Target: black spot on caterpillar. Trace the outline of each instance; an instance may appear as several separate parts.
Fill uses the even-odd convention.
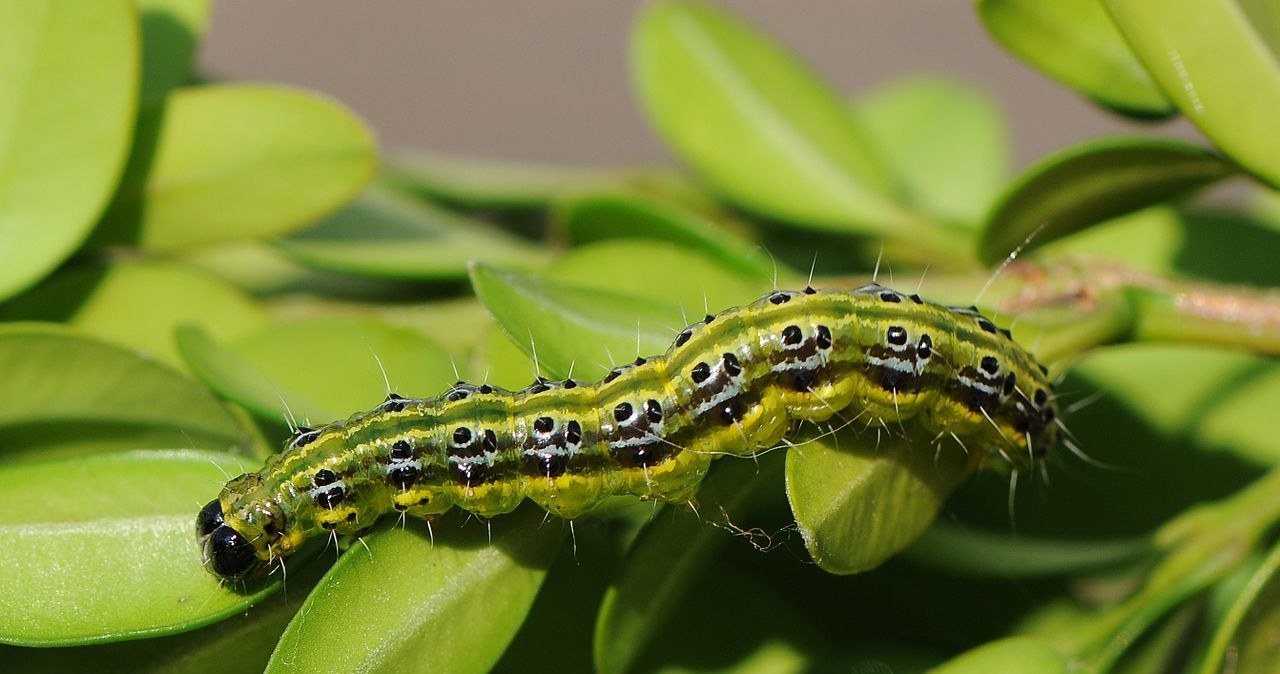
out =
[[[717,455],[749,455],[775,445],[799,421],[819,422],[844,413],[900,424],[921,424],[929,433],[953,435],[980,461],[999,459],[1017,470],[1040,458],[1057,443],[1056,408],[1043,367],[974,308],[946,307],[871,284],[851,291],[772,292],[752,304],[723,311],[681,331],[665,354],[615,368],[599,383],[539,378],[520,392],[460,382],[437,397],[419,399],[393,395],[372,410],[316,429],[303,429],[258,472],[234,477],[196,519],[209,570],[224,579],[239,579],[287,557],[319,532],[358,533],[391,511],[426,517],[458,507],[485,517],[510,512],[527,498],[565,519],[585,514],[616,493],[674,502],[690,499]]]

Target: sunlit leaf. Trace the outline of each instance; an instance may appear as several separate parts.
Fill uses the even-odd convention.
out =
[[[1121,112],[1142,117],[1163,117],[1174,113],[1174,107],[1154,82],[1112,21],[1100,0],[1055,0],[1051,2],[1032,0],[977,0],[978,13],[990,34],[1012,53],[1048,75],[1092,98]]]
[[[997,263],[1015,250],[1029,250],[1102,221],[1181,196],[1233,174],[1231,166],[1209,151],[1178,141],[1137,138],[1109,138],[1082,144],[1050,155],[1028,170],[1010,185],[987,217],[980,246],[981,258],[989,264]]]
[[[129,244],[156,251],[171,251],[222,241],[265,237],[295,230],[350,200],[372,176],[376,159],[372,137],[357,118],[334,103],[314,95],[289,89],[247,85],[212,85],[175,90],[153,122],[138,132],[150,141],[136,148],[123,185],[92,242],[96,244]]]
[[[106,0],[84,4],[17,0],[0,4],[0,26],[4,26],[3,45],[0,49],[0,242],[0,298],[6,297],[37,281],[79,246],[109,199],[127,157],[137,103],[139,42],[136,11],[131,0]]]
[[[1270,4],[1251,0],[1170,0],[1154,3],[1143,0],[1102,0],[1134,52],[1178,108],[1221,150],[1246,169],[1274,187],[1280,186],[1280,134],[1275,133],[1275,110],[1280,109],[1280,24]]]
[[[53,462],[0,468],[0,542],[9,558],[23,561],[8,566],[0,578],[0,641],[13,644],[53,646],[128,639],[185,631],[237,614],[279,587],[276,583],[247,595],[228,588],[204,568],[193,525],[200,503],[216,495],[229,474],[239,473],[245,465],[240,457],[206,452],[151,450],[97,455]],[[93,484],[89,490],[67,489],[68,484]]]

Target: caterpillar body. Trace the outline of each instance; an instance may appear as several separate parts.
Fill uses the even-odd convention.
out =
[[[574,519],[619,493],[666,501],[689,500],[717,455],[748,455],[777,444],[796,423],[854,416],[892,423],[922,424],[929,433],[952,437],[968,449],[976,463],[997,457],[1016,470],[1040,458],[1057,443],[1056,406],[1044,367],[975,308],[948,307],[872,283],[854,290],[774,291],[751,304],[712,315],[680,332],[665,354],[617,367],[599,382],[538,380],[520,392],[460,382],[437,397],[418,399],[392,394],[374,409],[316,429],[301,429],[260,471],[235,477],[197,516],[197,531],[209,571],[224,579],[238,580],[290,556],[309,538],[323,532],[357,534],[391,511],[426,517],[457,507],[485,517],[510,512],[528,497],[554,515]]]

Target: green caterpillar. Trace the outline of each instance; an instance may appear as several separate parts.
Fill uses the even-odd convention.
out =
[[[528,497],[554,515],[574,519],[619,493],[672,502],[692,497],[715,456],[751,454],[774,445],[797,423],[853,415],[895,423],[918,423],[939,436],[949,435],[969,449],[974,463],[998,456],[1014,470],[1031,464],[1057,443],[1056,406],[1044,367],[974,308],[947,307],[873,284],[851,291],[829,290],[775,291],[748,305],[711,315],[681,332],[665,354],[616,368],[598,383],[539,380],[518,392],[460,382],[436,398],[412,399],[393,394],[375,409],[316,429],[302,429],[260,471],[235,477],[198,515],[197,528],[208,570],[225,580],[239,580],[293,554],[308,538],[326,531],[354,535],[393,510],[424,518],[457,507],[487,517],[509,512]]]

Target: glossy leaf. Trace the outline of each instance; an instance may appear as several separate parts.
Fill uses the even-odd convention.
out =
[[[474,260],[519,267],[534,266],[546,257],[543,252],[527,243],[479,220],[469,219],[375,186],[367,191],[351,205],[306,229],[275,241],[274,245],[292,259],[311,267],[347,274],[409,280],[444,280],[466,278],[468,262]]]
[[[782,573],[762,579],[760,569],[741,563],[730,565],[723,562],[737,550],[750,549],[743,540],[729,539],[714,557],[705,561],[715,570],[701,569],[690,588],[683,592],[673,612],[653,625],[651,641],[628,671],[597,667],[597,672],[716,672],[720,674],[802,674],[806,672],[846,672],[850,674],[885,674],[885,670],[846,666],[825,657],[818,636],[824,629],[820,620],[794,601],[793,587]],[[882,656],[883,649],[868,645],[875,642],[860,635],[840,644],[840,652],[865,656],[873,649]],[[920,671],[895,667],[893,671]]]
[[[399,153],[389,158],[386,169],[389,181],[401,190],[452,206],[475,209],[520,210],[546,208],[557,195],[567,190],[599,182],[621,178],[626,173],[619,169],[595,169],[541,165],[496,159],[488,159],[418,152],[414,153]]]
[[[856,103],[856,112],[881,154],[903,180],[913,202],[920,208],[954,223],[976,225],[982,218],[1005,181],[1010,159],[1010,147],[1003,116],[991,98],[980,89],[955,81],[933,77],[915,77],[892,82],[859,98]]]
[[[635,352],[646,355],[664,351],[682,324],[679,308],[662,301],[555,282],[477,264],[472,267],[472,283],[477,296],[493,315],[506,335],[526,353],[537,352],[537,362],[542,374],[552,377],[567,377],[571,369],[575,377],[590,380],[603,376],[618,358],[631,359]]]
[[[144,108],[160,103],[170,91],[184,83],[188,77],[195,52],[208,24],[210,0],[137,0],[142,37],[142,74],[140,106]]]
[[[409,396],[431,397],[439,393],[456,378],[449,354],[441,347],[412,330],[394,327],[366,318],[313,318],[272,325],[244,337],[225,349],[189,329],[180,332],[180,346],[192,362],[192,367],[219,391],[245,405],[266,420],[282,420],[287,413],[300,425],[326,423],[372,407],[386,398],[388,387]]]
[[[981,258],[988,264],[995,264],[1020,247],[1025,251],[1110,218],[1178,197],[1231,175],[1231,167],[1210,152],[1178,141],[1132,138],[1108,138],[1075,146],[1046,157],[1011,184],[987,217],[979,250]]]
[[[1274,187],[1280,186],[1280,135],[1275,133],[1275,112],[1280,106],[1280,26],[1262,3],[1246,0],[1171,0],[1154,4],[1142,0],[1102,0],[1138,58],[1176,105],[1214,144],[1244,168]]]
[[[911,440],[870,430],[860,434],[841,430],[834,435],[799,442],[787,452],[786,471],[787,494],[799,529],[812,558],[822,568],[831,573],[848,574],[871,570],[915,541],[932,522],[945,498],[973,470],[965,452],[950,444],[936,450],[930,439],[913,432]]]
[[[194,532],[194,520],[199,504],[216,495],[227,475],[241,472],[245,463],[237,456],[196,451],[151,451],[106,454],[0,468],[0,542],[9,558],[23,560],[0,574],[0,642],[27,645],[67,645],[135,638],[185,631],[239,613],[277,588],[274,584],[245,595],[226,588],[204,568]],[[92,489],[68,489],[76,485],[92,484]]]
[[[271,314],[283,320],[315,318],[372,318],[393,326],[411,329],[443,346],[461,362],[465,361],[494,324],[487,310],[473,296],[439,300],[425,303],[419,300],[391,301],[360,301],[308,296],[290,295],[270,300],[264,304]]]
[[[1022,674],[1068,674],[1076,670],[1070,661],[1044,641],[1028,637],[1011,637],[980,646],[957,657],[938,667],[929,670],[927,674],[986,674],[990,672],[1018,672]]]
[[[409,282],[353,276],[308,267],[290,259],[271,243],[245,240],[216,244],[174,256],[183,262],[219,277],[254,295],[263,296],[290,296],[294,297],[317,295],[330,298],[366,300],[418,299],[422,290]]]
[[[457,379],[449,353],[436,343],[411,330],[395,327],[371,319],[317,318],[277,324],[238,340],[233,348],[257,366],[271,378],[291,390],[298,391],[345,417],[354,412],[371,408],[384,400],[389,392],[400,392],[406,396],[429,397],[440,393]],[[311,418],[311,423],[333,420]]]
[[[1027,578],[1089,572],[1134,562],[1153,552],[1149,541],[1144,538],[1124,540],[1056,540],[1008,533],[1002,534],[979,530],[947,522],[936,522],[905,552],[906,556],[919,564],[959,575],[1000,578]]]
[[[95,336],[136,350],[175,365],[182,363],[173,341],[175,328],[184,322],[199,325],[219,340],[237,337],[260,326],[265,320],[265,314],[249,297],[215,278],[178,264],[155,261],[118,262],[109,266],[83,266],[64,269],[31,291],[0,307],[0,320],[39,320],[63,322]]]
[[[193,631],[162,637],[77,647],[49,648],[0,647],[0,656],[12,669],[29,674],[62,674],[69,671],[126,671],[135,674],[261,674],[282,632],[326,567],[320,563],[310,563],[304,566],[291,563],[286,587],[243,613]]]
[[[1280,569],[1280,545],[1277,545],[1251,577],[1216,630],[1200,671],[1204,674],[1227,672],[1234,674],[1260,674],[1274,670],[1275,664],[1280,658],[1280,647],[1275,638],[1280,629],[1280,581],[1276,574]]]
[[[346,110],[315,95],[288,89],[246,85],[219,85],[179,89],[170,96],[155,129],[145,129],[139,133],[154,137],[154,147],[138,147],[121,190],[95,235],[94,244],[131,244],[151,251],[173,251],[217,242],[264,237],[294,231],[352,199],[371,177],[377,160],[372,139],[359,120]]]
[[[305,671],[488,672],[518,629],[559,546],[563,527],[553,524],[538,526],[545,514],[533,508],[493,520],[492,526],[475,520],[468,526],[435,526],[434,545],[424,526],[416,522],[403,530],[398,522],[385,523],[361,545],[351,546],[310,595],[283,635],[267,669],[267,673]],[[370,644],[377,647],[331,648],[337,643]]]
[[[0,5],[0,22],[6,34],[0,52],[0,242],[0,298],[8,297],[40,279],[78,248],[109,199],[125,162],[133,129],[138,85],[138,34],[136,14],[131,0],[105,0],[84,5],[17,0]]]
[[[659,298],[665,303],[676,303],[692,321],[708,313],[754,301],[772,288],[772,279],[755,274],[745,275],[709,257],[680,246],[657,241],[617,239],[578,247],[556,262],[543,274],[547,279],[645,298]],[[690,321],[682,320],[681,324],[670,326],[678,330]],[[797,289],[803,285],[803,281],[792,281]],[[629,264],[634,260],[645,260],[645,264]]]
[[[723,10],[692,2],[664,2],[649,6],[638,20],[632,42],[632,74],[645,112],[665,141],[727,198],[758,213],[808,227],[893,236],[905,235],[903,214],[894,202],[895,184],[836,92],[796,56],[764,34]]]
[[[1152,79],[1109,17],[1101,0],[1055,0],[1051,3],[1032,0],[977,0],[978,15],[993,37],[1012,53],[1047,75],[1120,112],[1141,117],[1163,117],[1175,113],[1173,105]]]
[[[0,326],[0,393],[0,462],[115,449],[184,447],[248,451],[252,440],[235,416],[204,388],[166,366],[57,325],[17,323]]]
[[[655,634],[680,605],[691,588],[709,569],[717,551],[733,539],[723,530],[712,526],[691,513],[674,513],[652,519],[631,547],[600,607],[596,623],[594,647],[596,671],[617,674],[627,671]],[[776,488],[776,478],[781,471],[781,457],[776,453],[761,458],[759,463],[730,459],[720,463],[698,492],[698,507],[708,509],[708,516],[717,520],[727,517],[741,519],[751,508],[750,501],[766,488]]]
[[[275,423],[311,419],[330,420],[339,418],[340,413],[287,388],[270,377],[255,363],[231,348],[215,340],[205,331],[197,326],[183,325],[175,332],[175,342],[187,365],[199,378],[224,397],[244,407],[261,419]]]
[[[555,205],[555,223],[574,242],[587,242],[618,238],[643,238],[667,241],[700,251],[720,262],[745,274],[769,277],[774,266],[761,247],[735,232],[681,205],[662,199],[616,190],[600,190],[566,196]]]

